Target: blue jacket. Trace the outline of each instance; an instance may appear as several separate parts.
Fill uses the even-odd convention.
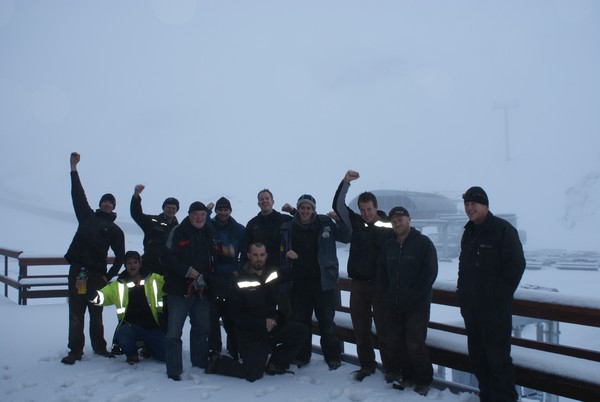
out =
[[[344,243],[348,243],[350,239],[350,233],[347,227],[343,224],[338,226],[332,219],[325,215],[313,214],[312,222],[308,225],[316,225],[317,241],[317,261],[320,271],[321,290],[324,291],[335,289],[339,278],[339,264],[337,256],[337,250],[336,241]],[[281,249],[281,266],[292,281],[296,277],[303,277],[302,273],[298,272],[294,272],[294,260],[287,259],[286,254],[289,250],[294,250],[294,246],[292,242],[293,235],[292,234],[295,225],[302,225],[296,215],[292,221],[285,222],[281,227],[282,238]]]
[[[219,256],[216,260],[214,274],[217,275],[227,275],[232,273],[239,268],[239,261],[241,245],[242,244],[245,228],[242,224],[238,223],[233,217],[230,217],[227,223],[223,225],[219,222],[217,217],[211,219],[211,224],[215,230],[217,239],[225,246],[233,246],[235,251],[234,257]]]

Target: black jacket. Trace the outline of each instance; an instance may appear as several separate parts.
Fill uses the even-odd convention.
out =
[[[252,342],[270,335],[266,328],[266,318],[275,319],[280,326],[284,317],[277,312],[278,288],[280,281],[279,275],[277,270],[267,266],[260,277],[249,271],[249,263],[246,263],[240,270],[235,282],[230,298],[229,312],[234,323],[236,330],[237,338],[246,342]]]
[[[222,252],[220,244],[216,241],[214,230],[211,225],[206,224],[200,229],[194,227],[189,221],[189,217],[186,217],[178,226],[173,229],[167,241],[167,246],[168,252],[165,253],[163,260],[166,267],[165,284],[164,289],[165,293],[182,296],[186,295],[191,281],[186,276],[190,267],[194,269],[204,276],[206,282],[209,283],[209,278],[212,273],[214,261],[217,255]]]
[[[242,262],[247,261],[246,253],[250,244],[255,241],[259,241],[265,244],[268,254],[267,261],[267,265],[272,266],[277,266],[279,262],[281,235],[280,228],[283,223],[291,220],[292,216],[282,214],[274,209],[270,214],[266,215],[260,213],[249,221],[244,232],[244,239],[240,249]]]
[[[476,225],[471,222],[466,223],[461,242],[461,252],[459,258],[458,282],[457,286],[461,302],[483,304],[511,301],[523,274],[526,264],[523,249],[516,229],[506,220],[499,218],[488,212],[488,216],[481,225]]]
[[[438,272],[437,252],[431,240],[416,229],[412,228],[409,234],[401,245],[395,238],[387,241],[382,248],[380,259],[377,283],[380,291],[384,295],[387,307],[398,313],[404,313],[423,303],[430,304],[432,296],[432,287]]]
[[[165,276],[166,270],[162,260],[166,251],[166,244],[169,234],[178,224],[177,218],[174,218],[170,225],[167,221],[163,213],[156,215],[148,215],[143,213],[141,201],[141,197],[132,196],[130,204],[130,213],[133,219],[144,232],[143,246],[144,244],[144,263],[142,269],[143,272],[154,272]]]
[[[281,268],[287,271],[285,275],[293,280],[318,280],[322,291],[335,289],[339,278],[339,264],[337,256],[337,242],[349,243],[350,235],[348,228],[342,223],[338,225],[328,216],[314,213],[312,222],[304,226],[295,215],[292,221],[282,224]],[[289,260],[285,255],[290,249],[298,253],[299,258],[295,260]]]
[[[377,276],[377,267],[381,248],[384,243],[392,237],[393,232],[386,214],[382,211],[378,211],[379,218],[374,222],[366,223],[361,216],[345,205],[345,200],[350,184],[342,181],[339,186],[335,194],[333,201],[333,208],[343,223],[351,229],[351,233],[350,248],[348,260],[348,276],[353,279],[360,280],[375,280]]]
[[[88,202],[77,171],[71,171],[71,182],[72,186],[71,193],[75,213],[79,224],[76,232],[67,252],[64,257],[71,264],[77,264],[105,275],[109,280],[117,275],[124,262],[125,245],[123,232],[114,222],[116,218],[116,213],[106,214],[99,209],[95,211],[91,208]],[[113,250],[115,257],[112,267],[107,272],[107,260],[109,247]]]

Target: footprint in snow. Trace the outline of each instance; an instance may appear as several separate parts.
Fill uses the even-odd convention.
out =
[[[256,391],[255,394],[256,397],[263,397],[277,390],[277,387],[273,386],[269,386],[262,389]]]
[[[317,384],[321,383],[318,379],[310,376],[305,375],[301,376],[295,377],[298,382],[309,384]]]

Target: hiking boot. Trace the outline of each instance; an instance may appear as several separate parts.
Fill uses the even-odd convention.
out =
[[[276,365],[271,362],[270,361],[265,369],[265,372],[270,375],[279,375],[288,373],[288,370],[287,370]]]
[[[113,355],[122,355],[123,353],[119,345],[119,344],[114,343],[112,346],[111,351],[110,353]]]
[[[208,374],[216,374],[218,365],[218,363],[221,357],[220,353],[216,352],[212,352],[210,356],[208,365],[205,369],[205,373]]]
[[[152,357],[152,354],[149,349],[145,346],[144,346],[140,349],[140,353],[141,355],[144,359],[148,359]]]
[[[423,396],[426,396],[429,390],[429,386],[427,385],[415,385],[413,389],[413,391]]]
[[[103,350],[96,350],[93,352],[97,355],[109,358],[114,358],[115,356],[107,350],[105,349]]]
[[[393,387],[394,389],[403,390],[406,388],[412,387],[414,386],[414,382],[412,380],[408,379],[402,379],[402,380],[394,382],[393,385]]]
[[[398,373],[392,372],[386,372],[384,376],[386,383],[388,383],[399,382],[401,377]]]
[[[301,368],[309,364],[310,362],[310,360],[300,360],[296,359],[291,363],[297,366],[297,368]]]
[[[131,365],[134,365],[140,362],[139,357],[136,353],[136,355],[131,355],[127,356],[126,362]]]
[[[342,366],[340,360],[335,359],[333,360],[327,361],[328,367],[329,365],[329,370],[335,370]]]
[[[355,381],[362,381],[368,376],[369,376],[374,373],[375,370],[368,369],[364,368],[360,368],[362,369],[355,371],[353,376]]]
[[[69,353],[68,355],[61,359],[61,363],[68,365],[72,365],[77,361],[81,360],[82,359],[82,355],[81,354]]]
[[[173,375],[168,375],[168,378],[173,380],[176,381],[181,381],[181,376],[178,374],[171,374]]]

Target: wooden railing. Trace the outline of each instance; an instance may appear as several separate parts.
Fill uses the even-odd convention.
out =
[[[17,259],[22,252],[22,251],[11,250],[11,249],[0,248],[0,253],[4,258],[4,274],[0,276],[0,282],[4,283],[5,297],[8,297],[8,287],[18,288],[18,281],[10,277],[8,268],[9,264],[9,258]]]
[[[532,389],[583,401],[600,400],[600,351],[555,344],[544,343],[532,340],[512,337],[513,350],[512,355],[515,364],[517,384]],[[547,303],[535,300],[535,291],[517,293],[512,309],[515,315],[576,324],[593,327],[600,327],[600,308],[578,306],[562,295],[553,295],[553,299],[557,299],[557,303]],[[468,372],[472,371],[466,348],[466,332],[464,328],[437,322],[430,322],[430,329],[427,342],[433,364]],[[458,297],[452,286],[441,286],[437,283],[434,287],[432,304],[458,307]],[[337,334],[341,341],[355,343],[354,333],[348,320],[336,318]],[[341,278],[337,288],[341,292],[350,292],[351,279]],[[567,369],[574,366],[586,371],[586,376],[576,376]],[[529,363],[532,350],[543,364],[533,365]],[[336,307],[336,312],[349,313],[349,307],[341,304]],[[313,332],[319,334],[318,327],[314,321]],[[528,298],[520,297],[521,293],[527,293]],[[529,359],[521,357],[529,353]],[[600,301],[595,301],[597,306]]]
[[[22,256],[22,252],[0,248],[0,255],[5,255],[5,270],[4,275],[0,275],[0,282],[5,283],[5,296],[8,297],[8,287],[15,288],[18,292],[18,303],[21,305],[26,305],[28,299],[39,298],[49,298],[68,297],[68,271],[69,263],[62,257],[38,257]],[[57,266],[66,266],[64,273],[56,274],[40,273],[40,271],[32,272],[30,268],[35,267],[41,269]],[[8,257],[18,259],[19,273],[16,279],[9,274],[8,267]],[[107,263],[112,264],[115,257],[108,257]]]

